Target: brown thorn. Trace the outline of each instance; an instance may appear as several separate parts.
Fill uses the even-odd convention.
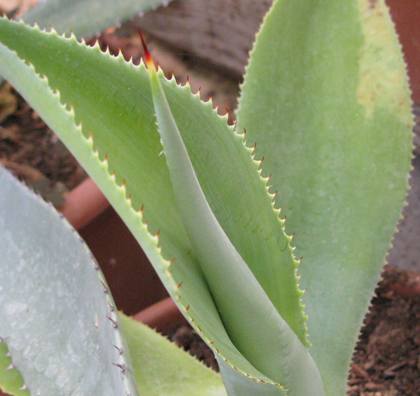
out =
[[[108,316],[105,316],[112,322],[114,329],[118,328],[118,323],[114,320]]]
[[[123,350],[115,345],[113,345],[118,351],[120,355],[123,355]]]
[[[105,283],[101,280],[100,282],[102,283],[104,289],[104,293],[107,294],[109,293],[109,291]]]
[[[182,281],[178,284],[177,289],[180,289],[182,285],[183,282]]]
[[[120,368],[122,373],[125,374],[126,368],[125,364],[119,364],[111,362],[112,364],[113,365],[119,368]]]
[[[185,309],[185,311],[188,311],[190,307],[190,305],[188,305]]]

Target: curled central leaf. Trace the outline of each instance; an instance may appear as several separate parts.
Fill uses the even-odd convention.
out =
[[[170,109],[151,56],[145,45],[145,58],[149,72],[154,105],[158,127],[167,161],[173,188],[181,218],[189,237],[190,241],[206,279],[223,323],[231,340],[241,353],[259,370],[273,380],[290,389],[294,395],[324,395],[323,385],[315,364],[302,342],[278,312],[248,266],[229,239],[220,225],[211,209],[201,188],[181,135]]]

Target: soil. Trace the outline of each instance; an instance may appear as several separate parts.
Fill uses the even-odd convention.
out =
[[[0,161],[11,170],[17,176],[57,206],[63,203],[63,193],[72,189],[80,183],[87,176],[85,172],[57,137],[46,125],[35,112],[7,82],[0,89]]]
[[[389,268],[384,273],[384,280],[377,289],[377,296],[373,299],[371,310],[365,321],[355,353],[349,378],[348,396],[381,396],[420,395],[420,276],[403,271]],[[0,158],[19,177],[24,179],[50,200],[57,200],[58,207],[62,201],[62,192],[73,188],[86,177],[85,173],[56,137],[39,117],[9,85],[5,84],[0,90]],[[179,327],[168,336],[217,371],[217,365],[212,354],[196,333],[190,327]],[[220,81],[220,76],[199,75],[194,84],[208,87],[201,91],[204,96],[212,94],[214,99],[219,103],[221,108],[227,107],[233,110],[237,91],[237,82],[228,81],[216,88],[208,80]],[[136,38],[130,36],[118,37],[109,32],[100,37],[101,46],[111,45],[111,51],[117,52],[118,47],[124,49],[128,57],[139,59],[140,49]],[[178,62],[173,69],[177,68],[182,71],[176,77],[182,81],[185,70]]]

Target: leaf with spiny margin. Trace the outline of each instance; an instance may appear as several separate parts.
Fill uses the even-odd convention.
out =
[[[219,374],[204,365],[195,358],[158,333],[141,323],[137,322],[121,313],[121,320],[127,340],[133,365],[134,374],[137,381],[140,394],[151,396],[157,395],[162,396],[226,396],[226,391]]]
[[[10,395],[17,396],[28,396],[30,395],[29,391],[25,387],[24,380],[20,372],[13,366],[9,351],[6,344],[0,339],[0,389]]]
[[[128,350],[115,307],[104,278],[87,247],[70,225],[58,215],[54,208],[33,193],[0,166],[0,234],[0,249],[2,260],[0,268],[0,337],[7,344],[13,365],[19,370],[30,393],[55,396],[73,394],[108,395],[138,395]],[[7,386],[10,379],[0,374],[0,378]]]
[[[192,323],[213,350],[242,372],[270,383],[271,381],[252,367],[234,348],[225,332],[177,212],[165,159],[159,155],[162,149],[156,127],[148,77],[144,66],[136,67],[125,62],[122,57],[114,58],[102,53],[98,47],[88,48],[72,39],[63,39],[52,33],[44,33],[17,23],[0,19],[0,41],[18,52],[21,58],[33,63],[38,71],[48,76],[48,81],[39,79],[31,67],[26,66],[6,47],[2,46],[0,53],[1,71],[34,107],[71,150],[105,193],[143,247],[162,280]],[[183,137],[202,188],[220,224],[238,251],[247,263],[282,316],[304,343],[306,332],[295,271],[297,263],[294,259],[289,244],[290,238],[284,235],[282,225],[267,193],[266,180],[261,179],[257,169],[258,163],[251,161],[249,151],[243,144],[243,136],[235,135],[226,124],[226,120],[217,116],[209,103],[204,105],[197,96],[192,96],[189,87],[178,87],[174,81],[161,81],[177,122],[187,134]],[[75,115],[66,111],[59,103],[59,97],[49,92],[49,87],[60,90],[63,102],[74,105]],[[191,118],[203,125],[199,135],[195,129],[188,128]],[[141,218],[148,220],[150,233],[155,234],[161,229],[159,240],[151,238]],[[84,137],[74,123],[74,116],[77,122],[83,120]],[[163,257],[176,260],[171,266]],[[144,203],[144,213],[136,213],[134,209],[139,210]],[[85,139],[92,130],[93,139]],[[118,187],[125,179],[126,187]],[[109,153],[107,161],[99,160],[104,158]],[[132,200],[125,200],[127,193]],[[116,178],[110,175],[116,170]]]
[[[99,33],[112,26],[116,26],[132,17],[139,15],[163,5],[167,5],[171,0],[93,0],[49,0],[40,2],[34,7],[30,9],[22,15],[22,19],[29,24],[37,23],[43,29],[53,25],[58,33],[70,33],[72,30],[77,37],[83,37],[87,39]]]
[[[152,93],[158,128],[169,170],[178,209],[200,267],[203,272],[224,326],[232,342],[252,365],[270,378],[282,384],[295,396],[324,396],[323,386],[317,369],[308,351],[297,336],[280,315],[255,277],[224,232],[213,213],[203,193],[177,125],[175,121],[160,82],[161,77],[157,72],[152,59],[143,41],[147,66],[149,71]],[[222,376],[227,388],[234,388],[238,381],[238,377],[233,378],[222,370]],[[247,384],[246,377],[239,377]]]
[[[304,298],[309,316],[308,323],[314,358],[321,372],[328,395],[344,395],[350,362],[362,321],[380,274],[407,190],[407,175],[410,169],[412,126],[411,103],[404,63],[396,35],[383,0],[374,1],[362,0],[295,1],[283,0],[275,3],[257,37],[242,89],[238,112],[238,127],[244,127],[265,156],[265,167],[274,174],[270,181],[277,190],[287,216],[289,230],[295,231],[297,251],[304,259],[299,268],[306,291]]]

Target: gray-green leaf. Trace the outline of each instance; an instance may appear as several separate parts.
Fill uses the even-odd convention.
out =
[[[127,346],[122,332],[118,314],[104,278],[83,241],[64,219],[60,218],[54,208],[43,201],[11,176],[4,168],[0,166],[0,254],[1,258],[0,275],[0,337],[7,343],[13,364],[20,371],[31,394],[56,396],[61,395],[138,395]]]
[[[118,25],[127,20],[139,14],[142,14],[161,5],[166,5],[172,0],[122,0],[118,1],[114,0],[48,0],[43,2],[39,2],[35,7],[27,11],[22,17],[25,22],[32,24],[35,22],[43,29],[53,26],[60,33],[70,33],[72,30],[78,38],[82,37],[86,39],[101,32],[109,27]]]

